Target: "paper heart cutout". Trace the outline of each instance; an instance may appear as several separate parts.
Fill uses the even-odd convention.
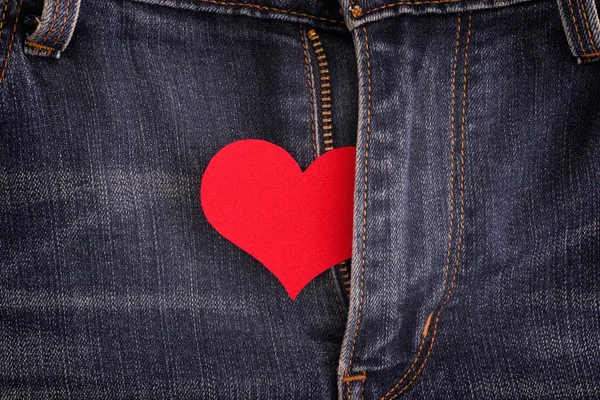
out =
[[[303,172],[289,153],[277,145],[261,140],[250,139],[238,141],[228,145],[216,153],[209,163],[202,179],[200,194],[203,211],[209,223],[224,237],[257,259],[272,272],[283,285],[292,300],[315,277],[329,268],[351,257],[354,177],[355,173],[355,147],[343,147],[329,151],[319,157]]]

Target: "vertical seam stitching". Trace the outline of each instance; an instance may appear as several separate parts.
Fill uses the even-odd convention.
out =
[[[371,132],[371,94],[372,90],[371,71],[371,62],[368,36],[366,26],[362,30],[365,42],[365,54],[367,65],[367,121],[365,143],[365,156],[364,169],[363,192],[363,226],[361,260],[360,290],[359,305],[357,313],[357,320],[351,348],[348,370],[351,370],[356,344],[361,323],[361,316],[364,298],[364,276],[365,272],[366,242],[367,235],[366,233],[368,197],[368,173],[369,147]],[[360,385],[364,385],[363,381]]]
[[[3,11],[0,21],[0,40],[2,37],[2,32],[4,25],[5,17],[7,12],[8,6],[8,1],[10,0],[4,0],[4,4]]]
[[[453,293],[459,265],[461,260],[464,225],[465,193],[465,136],[467,93],[467,76],[468,56],[472,27],[472,15],[469,11],[467,38],[465,44],[463,64],[463,82],[461,112],[461,124],[460,175],[459,187],[460,197],[459,224],[456,252],[457,253],[454,265],[450,287],[443,302],[436,313],[435,319],[433,323],[433,332],[427,353],[415,375],[404,386],[398,393],[389,398],[391,400],[396,398],[410,388],[413,383],[420,375],[424,368],[432,352],[434,345],[440,316],[445,307],[448,303]],[[428,323],[426,323],[427,331],[429,328],[430,318],[428,318]],[[425,336],[429,332],[424,332]]]
[[[12,35],[10,41],[9,46],[2,70],[0,74],[0,84],[2,83],[8,66],[15,36],[18,24],[19,17],[23,0],[19,0],[18,9],[17,7],[17,12],[13,28]]]
[[[472,19],[472,15],[469,11],[468,31],[465,45],[463,65],[463,84],[462,95],[461,118],[461,145],[460,158],[461,162],[459,187],[460,197],[459,224],[457,243],[457,253],[454,266],[451,284],[443,304],[437,312],[433,325],[433,332],[428,351],[419,369],[411,379],[392,399],[399,396],[408,389],[421,373],[425,366],[431,354],[435,341],[439,320],[442,312],[449,301],[453,293],[459,265],[462,253],[462,244],[464,221],[465,173],[465,133],[466,113],[467,79],[468,54],[471,35]]]
[[[54,51],[56,51],[56,49],[52,47],[39,44],[39,43],[29,41],[25,41],[25,46],[31,47],[42,50],[47,51],[50,53]]]
[[[57,46],[56,45],[59,41],[67,24],[67,19],[69,15],[69,11],[71,0],[67,0],[66,8],[65,11],[65,15],[63,18],[63,24],[62,24],[58,35],[52,46],[53,47]]]
[[[40,44],[44,45],[50,34],[54,28],[54,26],[56,21],[59,5],[59,0],[55,0],[55,6],[53,14],[53,19],[51,24]],[[40,48],[37,48],[36,52],[36,56],[39,55]]]
[[[586,50],[585,50],[577,24],[576,18],[575,18],[572,0],[567,0],[570,11],[571,16],[573,23],[574,28],[580,48],[581,52],[585,55],[586,54]]]
[[[449,211],[449,232],[447,242],[447,246],[445,272],[442,289],[437,304],[440,303],[444,295],[449,274],[450,256],[452,244],[453,232],[454,208],[454,179],[455,161],[454,157],[455,127],[455,109],[456,87],[456,79],[458,63],[458,56],[460,45],[461,21],[461,14],[457,15],[457,25],[455,38],[455,51],[453,57],[453,68],[451,78],[451,115],[450,144],[450,166]],[[432,310],[423,329],[421,342],[413,361],[404,374],[397,382],[382,398],[390,397],[396,389],[400,386],[413,370],[421,356],[428,334],[431,318],[434,312]]]
[[[582,0],[578,2],[578,3],[582,11],[582,13],[584,20],[588,38],[594,52],[598,54],[598,50],[595,44],[595,42],[589,25],[588,18],[585,5],[585,0]]]

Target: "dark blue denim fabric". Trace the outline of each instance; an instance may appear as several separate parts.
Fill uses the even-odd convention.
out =
[[[350,309],[339,372],[341,394],[353,399],[398,398],[421,399],[575,399],[600,398],[600,87],[600,64],[579,64],[570,52],[557,4],[548,0],[492,9],[445,14],[388,16],[355,27],[359,70],[360,113],[358,133],[355,232]]]
[[[41,15],[40,1],[9,1],[0,43],[1,67],[11,49],[0,92],[0,398],[5,399],[126,399],[203,398],[226,399],[331,399],[336,397],[336,373],[344,326],[336,296],[327,273],[318,277],[292,302],[282,286],[264,266],[223,238],[206,222],[199,203],[200,178],[211,157],[224,146],[239,139],[259,138],[281,145],[306,169],[314,157],[310,92],[305,59],[315,56],[302,46],[307,27],[299,23],[192,11],[128,1],[84,1],[71,42],[59,59],[26,55],[23,49],[28,26],[21,23],[26,15]],[[356,66],[349,32],[318,30],[331,65],[335,146],[354,145],[357,108]],[[20,8],[15,37],[11,35]]]
[[[89,0],[82,3],[78,17],[67,18],[68,0],[4,0],[0,9],[0,323],[0,399],[394,399],[553,399],[600,398],[600,64],[593,62],[599,27],[595,2],[494,0],[385,2],[379,0],[325,1]],[[354,240],[349,306],[335,270],[319,275],[292,303],[279,282],[257,261],[221,237],[205,220],[199,201],[199,184],[208,161],[222,147],[239,139],[262,138],[282,146],[305,168],[326,149],[320,64],[313,29],[329,63],[334,147],[357,144]],[[59,51],[33,51],[49,32],[47,41],[62,43]]]

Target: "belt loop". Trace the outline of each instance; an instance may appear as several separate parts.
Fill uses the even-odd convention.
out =
[[[595,0],[557,0],[558,5],[563,25],[572,54],[577,57],[578,63],[598,61],[600,58],[600,22],[598,16]]]
[[[27,36],[25,43],[24,50],[27,55],[59,58],[62,51],[64,51],[72,37],[78,17],[81,0],[44,0],[43,13],[35,30]]]

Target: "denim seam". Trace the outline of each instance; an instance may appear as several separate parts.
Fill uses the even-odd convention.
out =
[[[582,38],[578,24],[578,18],[576,18],[573,2],[575,0],[567,0],[568,7],[572,22],[572,29],[574,30],[581,53],[576,56],[583,58],[594,58],[600,56],[600,51],[598,51],[590,28],[586,9],[583,3],[585,0],[578,1],[578,8],[581,14],[581,18],[585,26],[588,40],[588,43],[594,51],[590,52],[587,51]]]
[[[59,41],[64,31],[65,27],[67,24],[67,19],[69,15],[69,9],[71,4],[71,0],[67,0],[67,2],[65,10],[65,14],[63,18],[63,22],[60,29],[59,33],[52,46],[52,47],[56,47],[56,45]]]
[[[447,283],[451,254],[453,233],[454,207],[454,194],[455,148],[454,144],[455,130],[455,98],[456,80],[460,43],[461,21],[461,13],[457,18],[457,23],[455,45],[455,49],[453,57],[453,65],[451,83],[451,108],[450,149],[450,172],[449,195],[449,232],[447,242],[445,273],[438,303],[442,300]],[[422,331],[421,342],[413,361],[405,373],[391,389],[385,394],[383,398],[392,395],[395,390],[400,386],[411,372],[420,358],[428,333],[432,317],[434,313],[433,310],[429,315]]]
[[[464,0],[426,0],[416,1],[404,0],[390,3],[380,6],[379,6],[366,10],[362,13],[367,14],[388,8],[403,5],[414,5],[431,4],[435,4],[452,3],[466,1]]]
[[[461,111],[460,160],[459,187],[459,213],[458,234],[456,248],[456,255],[449,289],[446,293],[448,280],[453,239],[453,222],[455,209],[454,205],[456,201],[454,196],[455,156],[455,109],[456,77],[458,62],[458,56],[460,44],[461,14],[457,16],[457,27],[455,51],[453,58],[453,69],[451,83],[451,117],[450,162],[449,224],[449,231],[444,280],[439,300],[435,308],[429,315],[423,327],[421,342],[411,365],[400,379],[382,398],[389,400],[397,398],[409,389],[422,372],[432,352],[441,314],[448,303],[453,293],[462,253],[464,224],[465,194],[465,134],[467,91],[467,76],[468,54],[472,29],[472,13],[469,11],[468,24],[468,30],[464,49],[463,70],[463,81]],[[428,337],[433,322],[433,330],[427,352],[418,369],[410,380],[395,393],[394,393],[411,373],[421,358],[422,352]]]
[[[357,317],[349,359],[348,371],[351,371],[355,353],[355,349],[361,324],[361,317],[365,292],[364,290],[365,282],[364,278],[365,274],[366,251],[367,239],[367,221],[368,191],[369,183],[368,179],[369,165],[369,148],[371,133],[371,95],[372,91],[371,70],[371,60],[367,30],[364,26],[362,30],[365,43],[365,54],[367,66],[367,116],[364,158],[365,156],[364,169],[363,194],[363,214],[361,266],[359,289],[359,304],[357,312]],[[362,389],[362,396],[364,399],[364,381],[367,379],[365,374],[364,379],[360,380]],[[345,382],[348,389],[348,395],[350,395],[350,382]]]
[[[364,382],[366,379],[366,372],[362,372],[362,373],[355,375],[347,375],[341,380],[345,383],[350,383],[360,381],[360,382]]]
[[[24,0],[19,0],[15,20],[9,45],[7,52],[6,58],[5,58],[2,70],[0,73],[0,84],[3,82],[10,58],[13,47],[15,37],[22,4]]]
[[[300,12],[272,7],[248,3],[233,2],[220,0],[196,0],[203,3],[212,3],[217,5],[239,7],[244,7],[258,9],[283,13],[287,13],[293,15],[314,19],[322,21],[330,22],[338,24],[344,24],[344,20],[339,20],[322,17]]]
[[[589,24],[587,12],[585,6],[585,0],[579,0],[578,4],[582,12],[583,19],[585,24],[588,40],[593,50],[594,54],[598,54],[599,52],[594,41]]]
[[[10,0],[4,0],[4,5],[2,15],[0,19],[0,40],[2,37],[2,33],[4,25],[5,17],[7,12],[8,6],[8,1]]]
[[[586,54],[586,52],[579,30],[575,16],[572,0],[567,0],[570,12],[573,25],[580,49],[582,54]]]
[[[52,22],[48,30],[45,35],[40,44],[44,45],[49,36],[53,30],[55,25],[59,6],[59,0],[55,0],[55,7],[54,9]],[[38,48],[36,52],[36,55],[38,55],[40,49]]]
[[[367,374],[364,371],[358,374],[354,375],[349,375],[347,370],[343,376],[342,381],[346,386],[346,400],[351,400],[351,385],[356,382],[360,383],[361,393],[361,400],[364,400],[365,385],[364,384],[367,378]]]

